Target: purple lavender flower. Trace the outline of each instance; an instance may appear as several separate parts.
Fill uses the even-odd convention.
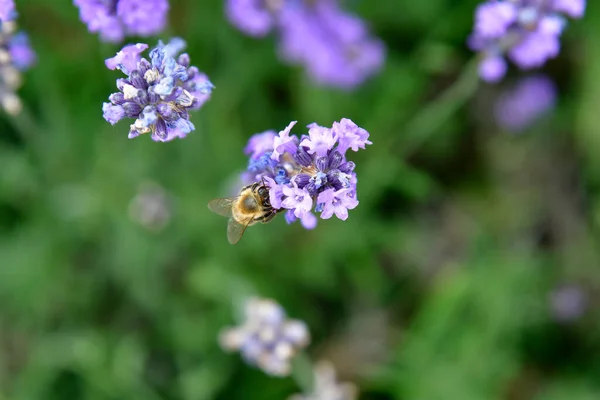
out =
[[[16,92],[22,84],[22,72],[27,69],[35,63],[36,57],[29,44],[28,36],[22,32],[17,32],[17,26],[15,20],[8,21],[0,22],[0,106],[8,113],[12,115],[18,114],[22,107],[22,103]]]
[[[282,10],[280,18],[280,55],[288,62],[305,66],[310,78],[320,85],[351,89],[361,84],[368,78],[377,73],[382,68],[385,55],[384,43],[370,35],[365,24],[361,19],[342,10],[336,0],[323,0],[316,2],[290,2],[288,7]]]
[[[513,132],[519,132],[525,129],[555,105],[557,93],[554,83],[547,77],[540,75],[523,78],[515,87],[507,91],[500,96],[495,106],[495,113],[496,119],[500,126]]]
[[[307,190],[298,188],[296,181],[292,181],[292,186],[283,186],[281,193],[282,200],[281,203],[282,207],[293,211],[294,216],[297,218],[302,218],[306,213],[310,213],[313,203],[311,195]]]
[[[226,4],[226,13],[229,20],[233,24],[240,30],[250,36],[257,37],[262,37],[268,34],[272,30],[275,25],[277,15],[281,8],[284,4],[285,0],[228,0]]]
[[[268,374],[276,376],[288,376],[291,370],[290,362],[297,352],[308,345],[310,338],[305,324],[301,321],[287,319],[284,309],[273,300],[267,299],[252,298],[246,302],[244,323],[239,326],[225,329],[220,336],[221,347],[229,351],[239,351],[248,363],[256,366]]]
[[[358,204],[358,200],[355,199],[354,194],[350,188],[344,188],[337,190],[330,188],[320,193],[318,197],[317,202],[322,205],[322,209],[321,218],[328,219],[334,214],[341,220],[346,220],[348,216],[348,210],[355,208]]]
[[[138,36],[147,37],[161,32],[165,28],[169,6],[168,0],[74,0],[74,4],[79,8],[81,20],[86,23],[90,32],[99,33],[102,40],[108,42],[120,42],[127,36]]]
[[[228,0],[226,7],[226,12],[230,21],[246,34],[256,37],[261,37],[276,29],[279,37],[279,54],[287,63],[304,65],[310,78],[320,85],[350,89],[354,88],[376,73],[382,68],[385,55],[384,43],[370,35],[364,22],[357,17],[341,9],[337,0],[321,0],[316,2],[309,0]]]
[[[469,46],[474,50],[480,52],[482,57],[479,73],[482,79],[489,82],[496,82],[504,77],[507,67],[504,57],[509,57],[520,69],[530,69],[539,67],[545,64],[548,60],[557,56],[560,50],[560,37],[566,24],[565,15],[574,18],[581,18],[585,10],[586,0],[487,0],[476,8],[474,30],[469,39]]]
[[[317,220],[313,212],[320,213],[321,219],[327,219],[335,215],[344,221],[348,216],[348,210],[355,208],[359,204],[356,195],[356,178],[354,163],[345,159],[348,150],[357,151],[373,143],[368,140],[369,133],[345,117],[328,128],[313,124],[308,125],[308,135],[303,135],[300,139],[289,132],[296,122],[295,120],[276,136],[270,131],[258,134],[250,138],[244,153],[251,155],[247,169],[242,176],[245,183],[259,182],[263,181],[269,188],[271,206],[277,210],[286,209],[286,222],[291,223],[299,219],[305,228],[310,229],[315,228]]]
[[[0,22],[4,22],[9,21],[15,19],[16,15],[14,0],[0,0]]]
[[[187,53],[176,56],[185,46],[185,42],[177,37],[166,45],[159,41],[158,46],[150,51],[150,61],[140,56],[149,46],[145,44],[127,45],[112,58],[106,60],[106,66],[110,69],[117,69],[127,75],[127,79],[117,79],[117,86],[120,91],[109,96],[110,103],[103,103],[103,117],[113,125],[125,117],[136,119],[130,127],[129,138],[134,138],[142,134],[151,133],[151,138],[156,141],[168,141],[177,137],[182,138],[196,128],[189,120],[189,110],[199,109],[208,98],[214,87],[204,74],[200,73],[198,68],[189,65],[190,59]]]

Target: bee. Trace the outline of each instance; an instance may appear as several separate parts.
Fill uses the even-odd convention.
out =
[[[269,198],[269,189],[262,183],[256,182],[242,188],[238,196],[226,198],[219,198],[211,200],[208,204],[208,208],[215,213],[229,218],[227,229],[227,236],[229,243],[234,244],[239,241],[248,226],[252,225],[258,222],[267,223],[275,217],[277,210],[271,206]]]

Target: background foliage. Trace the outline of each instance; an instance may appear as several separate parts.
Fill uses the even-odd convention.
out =
[[[598,105],[600,101],[600,48],[597,44],[600,9],[591,1],[585,19],[567,29],[561,56],[544,67],[560,88],[557,110],[520,136],[499,130],[490,112],[497,95],[523,74],[515,72],[499,86],[477,84],[464,41],[471,29],[475,0],[389,0],[349,1],[347,6],[368,20],[389,49],[385,71],[353,93],[313,87],[300,70],[279,63],[272,38],[258,41],[244,36],[225,20],[221,1],[172,0],[171,34],[186,38],[193,63],[208,74],[216,87],[213,97],[192,119],[198,130],[186,139],[163,144],[144,137],[128,141],[126,122],[113,127],[102,119],[101,104],[113,90],[118,73],[106,70],[102,61],[119,50],[87,32],[70,1],[18,0],[21,26],[29,32],[40,63],[28,73],[21,94],[38,126],[0,118],[0,399],[144,399],[281,399],[299,390],[292,379],[271,378],[219,350],[216,337],[222,327],[233,324],[241,300],[249,293],[274,298],[294,317],[308,322],[313,338],[308,355],[333,361],[343,378],[359,384],[363,399],[450,400],[509,399],[600,399],[600,282],[598,232],[600,220],[600,141]],[[278,218],[268,225],[251,228],[235,248],[226,243],[225,220],[206,210],[208,199],[227,195],[247,160],[241,151],[251,133],[284,128],[290,120],[326,125],[347,116],[371,133],[372,147],[351,156],[357,165],[360,204],[347,221],[325,220],[312,232]],[[162,186],[168,196],[172,219],[163,230],[149,230],[130,217],[129,207],[141,184],[150,180]],[[560,290],[568,284],[584,299],[567,318],[561,316]]]

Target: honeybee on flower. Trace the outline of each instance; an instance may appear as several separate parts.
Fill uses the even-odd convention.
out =
[[[331,128],[320,126],[315,123],[308,125],[308,135],[297,136],[289,134],[297,121],[292,121],[286,128],[277,134],[273,130],[256,134],[251,137],[244,151],[250,157],[247,170],[242,174],[242,181],[257,188],[264,187],[268,189],[268,199],[269,221],[275,214],[284,213],[288,224],[300,219],[303,226],[308,229],[313,229],[317,223],[316,213],[323,219],[329,219],[334,215],[342,220],[348,219],[348,210],[353,209],[358,205],[357,192],[357,180],[354,163],[346,159],[347,150],[357,151],[371,144],[368,132],[349,119],[343,118],[338,122],[334,122]],[[214,199],[209,208],[222,215],[214,206]]]

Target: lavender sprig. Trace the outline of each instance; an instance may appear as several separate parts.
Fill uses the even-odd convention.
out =
[[[336,87],[344,89],[353,89],[381,70],[385,57],[385,49],[382,41],[371,35],[364,21],[342,9],[337,0],[228,0],[226,4],[226,13],[231,23],[248,35],[255,37],[262,37],[275,30],[279,38],[279,55],[285,62],[304,66],[310,78],[319,85]]]
[[[251,298],[245,303],[245,321],[239,326],[225,329],[220,336],[220,344],[227,351],[239,351],[248,363],[256,366],[268,374],[275,376],[288,376],[291,371],[291,361],[297,352],[308,345],[310,340],[308,330],[303,321],[287,319],[284,309],[274,301],[269,299]]]
[[[189,111],[199,109],[209,98],[214,87],[207,77],[195,67],[190,65],[190,56],[186,53],[176,56],[185,46],[183,39],[175,38],[165,46],[161,41],[150,53],[150,62],[139,55],[147,49],[149,45],[141,43],[126,46],[114,57],[106,60],[106,66],[110,69],[118,69],[128,77],[124,79],[116,79],[119,92],[109,95],[110,103],[103,103],[103,117],[113,125],[123,118],[134,118],[135,122],[130,126],[129,137],[131,139],[146,133],[151,133],[152,140],[164,142],[178,137],[182,138],[195,129],[194,125],[189,119]]]
[[[246,183],[264,181],[269,188],[271,206],[278,210],[286,209],[286,220],[289,224],[299,219],[305,228],[312,229],[317,225],[317,219],[313,212],[319,213],[322,219],[329,219],[335,214],[340,220],[347,220],[349,210],[355,208],[358,204],[356,192],[357,177],[354,171],[355,163],[346,160],[346,153],[349,149],[357,151],[372,143],[368,139],[369,133],[345,117],[339,122],[334,122],[330,129],[313,123],[309,125],[308,135],[304,135],[300,138],[289,134],[296,121],[291,122],[286,128],[277,135],[272,131],[262,132],[251,137],[245,151],[250,157],[248,168],[242,178]]]
[[[542,66],[548,60],[557,56],[560,50],[560,37],[567,23],[567,16],[576,19],[581,18],[585,12],[586,0],[487,0],[476,8],[474,30],[469,39],[469,45],[472,49],[481,53],[481,60],[479,72],[482,79],[489,82],[495,82],[501,80],[507,72],[506,56],[522,69],[530,69]]]
[[[127,36],[137,36],[146,37],[160,33],[166,25],[169,6],[168,0],[74,0],[74,5],[79,7],[81,20],[87,25],[89,31],[93,33],[99,33],[101,40],[107,42],[120,42]]]
[[[28,38],[26,34],[22,32],[17,32],[17,25],[14,20],[6,21],[0,22],[0,105],[9,115],[16,115],[20,113],[22,108],[22,103],[16,92],[22,84],[22,79],[21,72],[26,70],[36,62],[36,56],[30,46]]]

